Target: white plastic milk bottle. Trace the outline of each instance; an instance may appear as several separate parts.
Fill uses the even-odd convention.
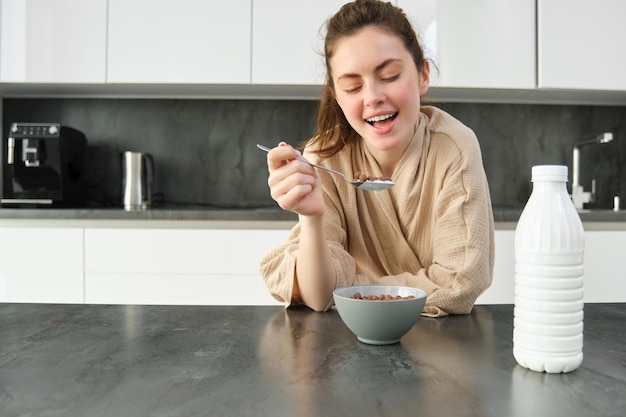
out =
[[[584,231],[582,223],[568,193],[566,185],[568,176],[567,166],[555,165],[532,166],[532,192],[519,220],[515,233],[515,295],[513,343],[513,354],[519,365],[534,371],[552,373],[562,373],[574,371],[581,365],[583,358],[583,274]]]

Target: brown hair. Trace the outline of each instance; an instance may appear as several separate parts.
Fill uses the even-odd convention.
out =
[[[333,55],[337,42],[344,37],[351,36],[367,26],[375,26],[399,37],[412,56],[418,72],[422,72],[425,65],[424,53],[416,34],[403,10],[389,3],[379,0],[357,0],[342,6],[340,10],[326,22],[326,33],[324,45],[324,54],[326,66],[326,78],[321,97],[316,134],[307,144],[316,144],[314,152],[324,159],[336,154],[348,143],[358,140],[359,136],[350,125],[335,99],[333,83],[329,61]]]

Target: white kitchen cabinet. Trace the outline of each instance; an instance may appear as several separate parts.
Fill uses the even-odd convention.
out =
[[[253,0],[252,84],[302,85],[323,85],[326,71],[323,56],[323,34],[321,30],[326,20],[334,14],[347,1],[343,0],[328,0],[312,2],[301,2],[289,0]]]
[[[107,0],[54,0],[1,0],[0,19],[0,81],[4,83],[104,83],[106,67],[106,44]]]
[[[438,87],[520,89],[532,89],[536,87],[536,71],[535,0],[427,0],[423,1],[407,0],[398,0],[397,5],[404,9],[425,44],[426,54],[435,64],[431,69],[431,86]]]
[[[284,242],[289,232],[288,228],[271,229],[227,228],[178,229],[174,228],[81,227],[1,226],[0,231],[0,302],[128,304],[235,305],[281,305],[269,295],[258,270],[259,261],[268,250]],[[621,266],[626,239],[624,227],[585,231],[584,302],[623,302],[626,291],[626,282]],[[496,251],[493,284],[477,299],[477,304],[511,304],[514,299],[514,229],[497,229],[495,233]]]
[[[279,305],[268,293],[259,275],[258,263],[267,250],[285,241],[289,229],[179,229],[113,229],[87,228],[85,232],[85,297],[87,303],[138,304],[251,305]],[[626,293],[626,280],[622,278],[620,263],[622,248],[626,247],[626,231],[591,230],[585,232],[585,302],[622,302]],[[500,229],[495,232],[496,251],[493,284],[477,299],[477,304],[506,304],[514,302],[514,230]]]
[[[514,230],[495,230],[495,254],[493,280],[491,285],[477,300],[476,304],[508,304],[513,303],[514,291],[514,273],[515,269],[514,248]]]
[[[258,268],[261,257],[272,247],[284,241],[289,230],[212,229],[111,229],[89,228],[85,230],[85,291],[86,303],[174,304],[278,305],[269,294],[260,276]]]
[[[83,264],[83,228],[1,227],[0,232],[0,302],[74,303],[84,303]]]
[[[626,232],[622,230],[618,231],[604,230],[587,230],[585,234],[584,269],[584,301],[588,303],[609,302],[625,302],[626,282],[622,266],[623,253],[626,246]],[[477,304],[510,304],[514,302],[514,284],[515,266],[514,243],[514,230],[496,230],[495,236],[496,248],[493,284],[477,299]]]
[[[216,0],[109,0],[109,15],[107,77],[108,83],[138,83],[235,84],[250,83],[251,27],[251,0],[220,1]]]
[[[585,232],[584,273],[584,302],[626,302],[626,281],[623,267],[624,251],[626,247],[626,232],[622,231],[598,230]]]
[[[538,0],[538,87],[543,88],[574,89],[581,90],[626,90],[626,50],[623,43],[626,38],[626,3],[622,0],[598,0],[591,3],[583,0]]]

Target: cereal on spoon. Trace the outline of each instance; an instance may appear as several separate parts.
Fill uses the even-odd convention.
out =
[[[353,181],[364,182],[368,181],[372,182],[376,181],[377,182],[392,182],[392,179],[389,177],[371,177],[364,173],[360,172],[355,172],[353,176]]]

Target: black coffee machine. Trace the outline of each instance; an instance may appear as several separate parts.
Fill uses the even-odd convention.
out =
[[[87,199],[86,173],[87,141],[85,135],[76,129],[55,123],[11,123],[8,139],[3,139],[2,154],[2,192],[0,203],[3,207],[86,207]]]

